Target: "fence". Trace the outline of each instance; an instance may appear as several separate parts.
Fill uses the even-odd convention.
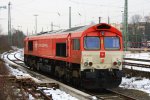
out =
[[[141,34],[137,34],[131,35],[131,34],[127,36],[128,39],[127,44],[127,48],[150,48],[150,35]],[[124,43],[125,43],[125,42],[124,41]]]

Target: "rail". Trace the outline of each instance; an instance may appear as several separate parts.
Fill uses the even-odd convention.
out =
[[[115,92],[110,90],[106,90],[112,93],[111,94],[111,95],[106,93],[105,95],[98,94],[94,93],[92,94],[87,91],[83,91],[85,92],[86,95],[86,93],[89,94],[91,94],[84,97],[83,98],[83,100],[87,100],[92,99],[93,96],[97,96],[95,97],[99,100],[108,100],[109,99],[114,100],[118,99],[116,100],[137,100],[133,98],[120,93]],[[17,64],[24,67],[22,64],[18,63],[18,61],[21,61],[22,63],[24,62],[20,59],[18,59],[16,55],[18,54],[16,53],[14,53],[14,56],[16,60],[12,60],[10,59],[8,54],[7,53],[7,58],[16,64]],[[47,95],[43,93],[44,92],[40,90],[40,92],[44,94],[42,95],[45,96]],[[51,95],[50,97],[44,97],[46,98],[49,100],[50,100]],[[38,94],[34,94],[33,92],[30,93],[36,96]],[[30,87],[29,89],[25,89],[25,90],[30,91]],[[84,95],[80,95],[82,96]],[[72,93],[72,90],[71,91]]]
[[[25,91],[26,92],[29,94],[30,94],[36,99],[52,100],[52,95],[48,95],[44,92],[43,91],[43,90],[38,88],[38,87],[42,87],[46,88],[45,87],[49,88],[50,87],[55,89],[59,87],[58,84],[54,83],[47,83],[41,82],[43,83],[37,83],[31,78],[18,78],[15,76],[7,76],[4,75],[0,76],[0,78],[3,78],[10,81],[14,83],[17,83],[19,85],[19,89],[21,89],[23,96]],[[24,62],[20,59],[17,59],[17,57],[15,55],[18,53],[15,53],[14,56],[16,58],[16,60],[9,58],[9,55],[10,51],[9,53],[5,53],[6,56],[8,60],[12,61],[12,62],[21,66],[23,66],[19,63],[17,62],[20,61],[23,63]],[[23,98],[27,98],[25,97],[20,97]],[[4,57],[5,56],[1,57],[4,58]],[[11,52],[13,52],[12,50]]]
[[[125,63],[124,61],[123,65],[126,66],[124,65],[133,66],[145,68],[150,68],[150,60],[145,59],[141,59],[129,58],[124,58]]]
[[[20,91],[22,91],[23,96],[19,98],[21,99],[24,98],[22,99],[27,99],[26,95],[24,94],[26,93],[30,94],[36,99],[53,100],[52,99],[52,95],[49,95],[49,96],[45,94],[42,90],[39,89],[40,86],[41,88],[41,84],[36,83],[30,78],[18,79],[17,77],[10,75],[0,75],[0,78],[2,78],[6,80],[8,80],[8,82],[14,83],[17,85],[13,85],[13,89],[15,92],[15,89],[20,89]],[[57,88],[59,87],[58,84],[53,83],[49,83],[48,85],[43,83],[42,87],[46,87],[50,86],[48,87],[53,87]],[[16,96],[17,98],[17,95]]]
[[[137,100],[135,98],[128,96],[124,94],[120,93],[116,91],[114,91],[110,89],[106,89],[101,92],[97,92],[99,93],[95,92],[90,93],[92,92],[88,92],[89,94],[95,96],[95,98],[97,98],[99,100]]]

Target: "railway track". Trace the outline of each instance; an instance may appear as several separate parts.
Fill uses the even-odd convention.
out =
[[[43,91],[47,89],[45,88],[50,88],[54,89],[59,88],[59,85],[57,83],[53,82],[38,82],[34,81],[31,77],[18,77],[13,75],[7,76],[2,75],[1,77],[0,75],[0,78],[2,78],[6,80],[9,80],[7,81],[13,83],[17,84],[17,86],[13,86],[12,90],[15,91],[17,89],[19,89],[21,92],[22,97],[21,95],[21,97],[17,96],[16,96],[17,98],[27,100],[27,98],[28,98],[26,94],[28,94],[33,95],[31,96],[35,99],[46,100],[52,100],[52,95],[50,95],[52,94],[48,95]],[[5,53],[2,58],[3,60],[5,55],[6,55],[7,59],[12,62],[16,64],[24,67],[26,66],[23,66],[23,62],[22,60],[17,58],[16,55],[17,53],[14,54],[14,58],[13,59],[9,57],[11,55],[8,53],[14,52],[12,51]],[[13,67],[16,65],[11,66]],[[18,69],[21,70],[23,69]],[[34,74],[33,72],[32,74]]]
[[[143,77],[150,78],[150,60],[146,59],[132,58],[124,58],[124,60],[123,69],[126,74],[127,77]]]
[[[9,63],[13,65],[12,66],[17,66],[17,69],[24,71],[25,71],[31,75],[32,76],[40,80],[41,81],[37,83],[40,84],[54,84],[54,83],[59,85],[59,89],[66,92],[67,93],[79,99],[80,100],[91,100],[92,96],[91,98],[91,95],[84,93],[83,92],[73,88],[62,83],[52,79],[51,78],[41,74],[33,71],[31,70],[30,69],[30,68],[25,65],[22,60],[17,58],[18,57],[14,55],[18,54],[16,53],[13,54],[15,59],[9,58],[10,54],[9,55],[10,51],[9,53],[5,53],[5,58],[6,56],[8,60],[9,59],[12,63],[13,62],[13,64],[11,63]],[[52,100],[50,99],[43,99],[46,100]],[[47,94],[42,94],[45,95]]]
[[[77,90],[78,93],[76,94],[74,94],[74,90],[69,90],[69,94],[71,94],[76,97],[82,100],[89,100],[93,99],[98,100],[137,100],[133,98],[117,92],[115,91],[109,90],[105,90],[108,91],[104,94],[105,93],[89,93],[88,91],[84,91],[85,93],[85,94],[80,92],[80,91]],[[28,70],[28,72],[34,76],[38,76],[40,78],[38,79],[43,79],[43,76],[45,80],[45,76],[42,75],[37,73],[27,69],[29,69],[29,67],[25,66],[24,62],[16,56],[17,54],[17,52],[13,54],[15,59],[13,59],[9,58],[9,52],[8,54],[6,53],[8,59],[17,65],[22,66],[23,71],[24,70]],[[60,86],[60,84],[64,84],[63,83],[57,82],[55,83],[60,83],[59,86],[59,88],[60,88],[63,90],[67,89],[65,88],[67,87],[62,86]],[[48,79],[46,78],[46,80],[50,80]],[[27,90],[29,89],[24,89]],[[92,98],[95,97],[97,98]],[[52,99],[47,99],[50,100]],[[62,88],[60,87],[64,87]],[[35,95],[34,93],[33,95]],[[44,93],[43,95],[45,95]]]
[[[18,79],[17,77],[10,75],[0,75],[0,78],[2,78],[6,80],[10,83],[13,84],[12,88],[10,89],[14,90],[11,92],[16,92],[14,91],[18,90],[22,91],[17,93],[17,94],[14,94],[17,98],[18,99],[20,99],[27,100],[28,96],[25,94],[31,94],[35,99],[46,100],[52,100],[52,95],[47,95],[43,92],[42,87],[44,88],[45,87],[53,88],[54,89],[59,87],[58,84],[52,83],[47,84],[45,83],[37,83],[30,78],[28,78]],[[19,94],[23,96],[19,97],[18,93]]]
[[[99,100],[137,100],[135,98],[131,97],[128,96],[120,93],[116,91],[109,89],[106,89],[102,90],[102,91],[97,93],[96,91],[92,92],[87,92],[92,95],[93,95]]]
[[[146,68],[150,68],[150,60],[144,59],[140,59],[128,58],[124,58],[125,61],[124,64],[125,65],[133,66]]]
[[[106,90],[114,95],[109,96],[111,97],[105,97],[104,95],[103,99],[101,96],[102,100],[104,100],[114,98],[111,100],[137,100],[135,98],[127,96],[116,91],[110,90],[112,89],[108,89]]]

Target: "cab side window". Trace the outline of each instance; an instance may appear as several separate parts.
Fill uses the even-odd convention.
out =
[[[33,41],[28,41],[28,51],[33,51]]]
[[[65,57],[66,57],[66,43],[56,43],[56,56]]]
[[[80,50],[80,40],[78,39],[73,39],[73,50]]]

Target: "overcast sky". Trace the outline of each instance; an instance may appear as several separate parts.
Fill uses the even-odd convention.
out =
[[[12,26],[14,28],[22,30],[26,33],[28,28],[28,32],[33,33],[35,32],[35,16],[33,15],[37,14],[38,32],[42,31],[42,28],[44,31],[51,30],[51,22],[53,22],[56,27],[53,28],[55,29],[59,29],[59,25],[61,30],[63,28],[68,28],[69,26],[69,6],[71,6],[72,10],[72,27],[80,25],[86,25],[91,23],[92,22],[98,23],[98,17],[102,17],[101,22],[106,22],[107,24],[108,15],[110,18],[110,22],[113,23],[120,23],[122,20],[122,14],[124,10],[124,1],[126,0],[0,0],[0,6],[7,6],[9,1],[10,1],[12,5],[11,6]],[[131,16],[136,14],[140,14],[142,17],[145,16],[150,15],[150,0],[128,0],[129,8],[129,21],[130,23]],[[3,32],[7,32],[7,25],[8,21],[7,16],[8,9],[0,9],[0,24],[3,29]]]

